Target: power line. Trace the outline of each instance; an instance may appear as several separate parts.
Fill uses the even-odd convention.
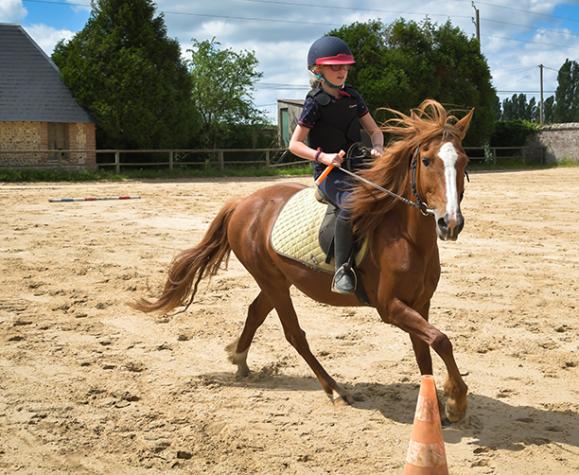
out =
[[[518,93],[529,94],[540,94],[541,92],[542,91],[528,91],[508,90],[497,90],[496,92],[502,94],[507,93],[520,94]],[[544,91],[542,92],[548,93],[556,93],[556,91]]]
[[[568,47],[570,45],[565,45],[554,43],[549,43],[532,40],[523,40],[507,37],[495,35],[486,35],[487,38],[493,38],[524,43],[534,44],[548,46],[553,46],[557,47],[562,48]]]
[[[510,10],[522,12],[537,16],[540,16],[548,18],[560,19],[579,23],[579,19],[576,19],[568,17],[557,15],[546,14],[542,13],[534,12],[530,10],[522,9],[501,5],[483,1],[474,0],[479,4],[487,5]],[[458,0],[456,1],[462,1]]]
[[[434,14],[430,12],[416,12],[394,11],[389,10],[347,7],[327,3],[323,4],[317,3],[315,4],[273,0],[237,0],[242,2],[257,3],[266,5],[283,6],[304,6],[310,8],[320,8],[338,10],[358,11],[384,13],[394,14],[415,15],[427,16],[431,17],[435,16],[459,18],[472,18],[467,15]],[[482,4],[510,10],[528,13],[532,15],[565,20],[579,23],[579,19],[572,18],[558,15],[553,15],[535,12],[529,10],[505,6],[488,2],[475,0],[477,4]],[[464,0],[456,0],[461,2]]]
[[[490,23],[494,23],[507,25],[516,27],[531,31],[539,31],[544,30],[544,27],[532,28],[527,25],[520,24],[503,21],[499,20],[485,19],[486,22]],[[567,35],[579,38],[579,35],[574,33],[566,32]]]
[[[22,0],[23,2],[28,3],[37,3],[50,4],[68,6],[73,6],[92,7],[92,5],[90,4],[78,3],[61,1],[51,0]]]
[[[296,20],[270,18],[252,17],[230,16],[225,15],[205,14],[189,12],[163,10],[161,12],[165,14],[176,15],[182,15],[200,17],[225,19],[230,20],[253,21],[257,21],[277,23],[282,23],[301,24],[323,26],[331,27],[342,26],[338,23],[327,23]],[[64,2],[49,0],[22,0],[25,2],[40,3],[51,4],[68,5],[90,7],[90,4],[74,3]]]
[[[163,13],[167,14],[180,15],[184,15],[200,17],[205,17],[225,19],[232,20],[253,21],[272,22],[281,23],[302,24],[333,27],[340,26],[342,24],[334,23],[326,23],[316,22],[297,20],[287,20],[266,18],[254,17],[250,17],[228,16],[223,15],[203,14],[187,12],[163,11]]]
[[[501,69],[501,72],[506,73],[506,72],[511,73],[518,73],[526,71],[530,71],[530,70],[535,68],[537,66],[532,66],[520,68],[510,69]]]
[[[240,0],[238,1],[263,4],[279,6],[296,6],[312,8],[319,8],[337,10],[344,10],[358,12],[384,13],[396,15],[416,15],[434,17],[438,16],[448,18],[448,17],[457,18],[470,18],[470,16],[464,15],[434,14],[430,12],[417,12],[395,11],[379,9],[357,8],[340,6],[331,4],[325,4],[315,3],[317,4],[282,1],[254,0]]]

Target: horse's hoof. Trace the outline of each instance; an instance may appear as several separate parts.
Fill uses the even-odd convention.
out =
[[[347,393],[345,392],[341,392],[333,399],[333,403],[335,407],[343,407],[352,406],[353,404],[353,400],[351,396]]]
[[[333,401],[334,406],[338,408],[351,406],[351,402],[346,399],[342,397],[337,397],[339,398],[335,398]]]
[[[249,368],[245,367],[247,368],[239,368],[236,373],[236,375],[235,373],[236,379],[243,379],[249,376],[250,375],[250,371]]]
[[[445,407],[445,412],[446,418],[449,423],[455,423],[461,421],[464,417],[466,413],[466,397],[464,403],[460,404],[454,399],[448,398]]]
[[[444,429],[444,427],[448,427],[452,425],[452,423],[446,416],[441,418],[441,425]]]

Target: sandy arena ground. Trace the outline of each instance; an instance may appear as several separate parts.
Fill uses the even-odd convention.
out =
[[[171,182],[0,184],[0,473],[84,473],[339,474],[400,474],[403,467],[417,395],[419,376],[408,337],[396,328],[382,324],[374,310],[324,307],[295,292],[295,305],[312,348],[328,371],[354,394],[354,407],[333,408],[308,367],[285,339],[274,311],[258,333],[247,360],[254,373],[246,380],[237,380],[223,348],[238,336],[257,287],[236,259],[207,286],[203,285],[198,300],[187,313],[169,317],[139,314],[125,304],[140,295],[151,295],[164,280],[167,265],[178,251],[195,245],[224,200],[285,179],[218,179]],[[457,243],[440,243],[443,275],[432,305],[432,322],[451,337],[459,366],[470,388],[470,409],[464,422],[443,429],[451,474],[579,474],[579,168],[472,175],[463,206],[467,225]],[[142,196],[141,200],[48,204],[49,197],[114,196],[127,193]],[[442,361],[435,356],[435,375],[440,389],[444,377]]]

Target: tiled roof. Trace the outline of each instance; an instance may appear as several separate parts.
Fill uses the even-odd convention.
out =
[[[94,122],[88,114],[76,101],[68,88],[64,85],[57,67],[26,32],[19,25],[0,24],[0,121],[31,121],[77,123]]]

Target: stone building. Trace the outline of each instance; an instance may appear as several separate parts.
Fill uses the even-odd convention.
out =
[[[37,167],[96,168],[95,122],[84,109],[79,105],[61,79],[58,68],[26,32],[20,25],[0,24],[0,167]],[[66,150],[66,152],[48,153],[47,150]]]

